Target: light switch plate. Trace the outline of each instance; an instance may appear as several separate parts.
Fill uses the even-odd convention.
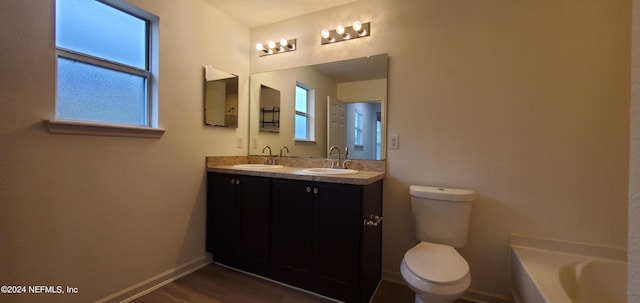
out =
[[[237,137],[236,140],[236,145],[238,149],[239,147],[239,149],[243,147],[243,138],[241,137]]]
[[[389,138],[389,149],[399,149],[399,135],[391,135]]]

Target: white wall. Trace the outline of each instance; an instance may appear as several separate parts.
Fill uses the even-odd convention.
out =
[[[205,0],[134,0],[130,2],[160,16],[160,36],[159,123],[167,131],[161,139],[151,139],[48,134],[42,121],[54,117],[55,80],[54,1],[2,0],[0,6],[0,144],[0,282],[9,285],[67,285],[79,288],[79,294],[53,297],[49,295],[0,295],[0,301],[59,302],[92,302],[166,271],[205,257],[205,155],[247,155],[246,147],[238,149],[235,144],[237,136],[247,138],[247,116],[241,116],[239,129],[203,127],[203,66],[207,64],[240,76],[239,110],[247,112],[249,63],[249,30],[220,12]]]
[[[632,4],[633,8],[632,51],[631,90],[631,111],[630,162],[629,199],[629,227],[628,234],[629,238],[628,245],[629,262],[628,267],[628,297],[627,302],[632,303],[640,302],[640,67],[640,0],[633,0]]]
[[[63,298],[67,302],[93,301],[204,255],[204,156],[209,155],[246,155],[247,147],[236,149],[236,137],[248,138],[247,116],[241,114],[237,130],[202,126],[202,66],[208,64],[240,76],[239,113],[247,113],[249,65],[252,73],[385,53],[389,53],[389,134],[401,135],[400,149],[388,152],[388,172],[384,189],[383,269],[386,278],[398,278],[398,267],[404,252],[414,244],[407,187],[413,183],[472,188],[479,192],[472,215],[470,241],[462,253],[471,265],[474,290],[498,297],[508,296],[508,232],[622,247],[627,247],[627,196],[630,191],[630,268],[638,268],[638,181],[633,177],[629,188],[629,98],[631,6],[629,1],[587,0],[506,1],[502,0],[463,1],[361,0],[346,6],[249,31],[212,7],[206,0],[134,0],[130,1],[160,16],[160,125],[168,130],[161,140],[47,134],[41,120],[53,117],[55,78],[53,0],[43,0],[37,5],[22,0],[0,0],[0,158],[0,261],[0,281],[15,284],[60,284],[78,287],[81,294]],[[319,30],[358,19],[372,22],[372,37],[320,47]],[[297,52],[260,58],[250,45],[282,37],[298,38]],[[640,293],[636,271],[631,271],[629,302],[637,301]],[[36,296],[29,301],[51,301],[51,297]],[[632,176],[637,175],[638,165],[632,164]],[[638,98],[634,92],[633,105],[637,110]],[[637,155],[638,145],[634,140],[632,152]]]
[[[251,71],[256,72],[385,53],[389,54],[388,134],[400,135],[400,149],[388,151],[388,171],[384,185],[383,271],[386,278],[400,279],[398,267],[405,251],[414,244],[408,192],[409,184],[419,184],[469,188],[477,191],[478,198],[474,205],[468,245],[461,251],[471,266],[473,296],[487,294],[496,298],[508,297],[509,232],[617,247],[627,247],[627,207],[629,159],[630,34],[631,24],[630,1],[585,0],[504,1],[500,0],[464,1],[361,0],[355,3],[252,30],[251,43],[284,37],[298,39],[298,50],[288,54],[262,57],[252,50]],[[371,21],[372,37],[320,46],[319,31],[356,20]]]

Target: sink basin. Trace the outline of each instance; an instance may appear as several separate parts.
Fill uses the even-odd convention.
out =
[[[354,174],[359,172],[356,170],[351,169],[329,168],[310,168],[306,169],[303,169],[302,172],[306,174],[313,175],[339,175]]]
[[[283,166],[281,165],[277,165],[257,164],[237,164],[239,165],[235,165],[232,167],[238,169],[257,170],[270,170],[283,168]]]

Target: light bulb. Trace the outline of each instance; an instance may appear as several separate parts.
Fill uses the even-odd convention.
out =
[[[257,43],[256,45],[256,49],[260,51],[264,51],[265,50],[263,44],[261,43]]]
[[[328,39],[330,35],[330,33],[327,29],[323,29],[321,32],[321,37],[325,39]]]
[[[362,24],[358,21],[357,21],[353,23],[352,27],[355,31],[360,32],[362,29]]]
[[[276,45],[274,41],[269,41],[267,45],[268,45],[268,47],[272,49],[276,47]]]
[[[345,31],[345,30],[344,26],[340,25],[339,24],[336,28],[336,33],[340,35],[343,35]]]
[[[279,42],[282,47],[284,47],[288,46],[288,40],[284,38],[282,38]]]

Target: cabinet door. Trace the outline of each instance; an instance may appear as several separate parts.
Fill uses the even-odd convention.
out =
[[[259,274],[267,275],[269,239],[270,182],[268,178],[242,176],[238,178],[239,182],[236,193],[238,217],[237,218],[238,231],[236,240],[239,262],[238,266],[242,269]]]
[[[313,217],[314,226],[313,230],[314,246],[312,277],[312,283],[317,291],[328,296],[348,302],[356,302],[358,295],[358,278],[360,263],[360,249],[361,243],[360,230],[362,223],[360,219],[361,207],[361,186],[323,184],[314,187]]]
[[[207,239],[206,246],[208,251],[212,252],[214,261],[229,265],[237,263],[235,257],[238,251],[236,242],[238,227],[237,222],[236,187],[237,176],[225,174],[209,173],[208,176],[207,201]]]
[[[273,181],[272,216],[271,261],[274,277],[280,281],[304,288],[310,288],[310,277],[312,258],[312,198],[312,186],[306,186],[306,182],[288,181]]]

